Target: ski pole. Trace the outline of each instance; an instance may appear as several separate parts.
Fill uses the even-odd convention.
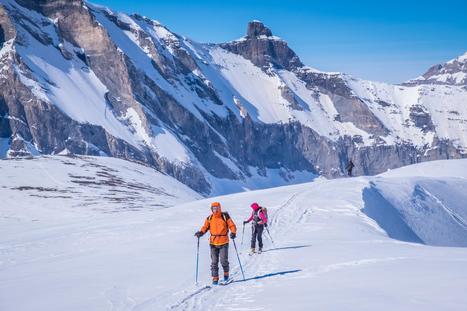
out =
[[[241,247],[243,245],[244,237],[245,223],[243,223],[242,236]]]
[[[275,245],[274,241],[273,240],[269,230],[267,226],[266,228],[267,232],[270,239],[272,243],[274,248],[276,248]]]
[[[245,277],[242,265],[240,259],[237,248],[235,241],[235,239],[232,239],[234,244],[235,249],[237,257],[240,267],[242,274],[244,282],[245,281]]]
[[[198,271],[199,255],[199,247],[200,239],[198,236],[197,241],[197,247],[196,264],[196,272],[195,285],[198,285]]]

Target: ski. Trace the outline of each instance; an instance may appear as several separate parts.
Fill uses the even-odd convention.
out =
[[[230,278],[226,281],[219,282],[219,285],[224,286],[225,286],[233,282],[234,280],[231,278]]]

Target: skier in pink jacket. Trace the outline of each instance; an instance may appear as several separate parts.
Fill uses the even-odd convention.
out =
[[[257,253],[261,253],[263,248],[262,234],[265,226],[267,228],[267,209],[259,206],[258,203],[251,203],[251,207],[253,210],[249,218],[242,223],[244,224],[248,223],[252,221],[252,227],[251,250],[251,254],[254,254],[256,250],[256,240],[258,240],[259,249]]]

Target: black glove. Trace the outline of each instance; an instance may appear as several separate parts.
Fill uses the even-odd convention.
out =
[[[234,232],[230,233],[230,238],[235,239],[236,237],[236,233],[232,233]]]
[[[243,221],[243,223],[244,225],[248,223],[248,221]]]
[[[268,224],[266,223],[263,225],[266,227],[268,227]]]
[[[193,235],[196,236],[198,238],[202,237],[204,233],[203,233],[200,231],[197,232]]]

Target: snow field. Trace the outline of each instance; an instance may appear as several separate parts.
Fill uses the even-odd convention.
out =
[[[467,302],[464,292],[467,285],[467,247],[434,247],[427,244],[436,244],[420,233],[433,226],[457,237],[460,226],[455,227],[448,214],[425,213],[419,223],[410,217],[397,219],[410,227],[421,240],[418,244],[391,238],[389,232],[365,213],[364,189],[377,189],[387,203],[398,207],[401,213],[412,209],[405,197],[417,186],[435,181],[450,185],[465,180],[466,159],[425,163],[392,171],[375,177],[331,180],[317,179],[311,183],[242,193],[190,202],[166,208],[142,207],[135,209],[112,208],[114,203],[102,196],[93,198],[103,208],[89,208],[64,201],[58,206],[49,203],[51,198],[38,200],[32,207],[24,194],[5,183],[0,187],[3,198],[6,192],[17,205],[0,208],[0,309],[15,310],[198,310],[282,310],[324,309],[329,310],[462,310]],[[193,236],[209,213],[209,203],[220,200],[224,209],[230,213],[238,228],[237,243],[247,279],[243,283],[232,243],[230,247],[231,274],[237,281],[228,286],[202,290],[194,285],[196,240]],[[250,227],[246,228],[242,246],[242,220],[249,215],[251,202],[258,202],[269,209],[270,229],[276,248],[264,235],[265,253],[248,257]],[[424,190],[454,211],[461,222],[465,220],[465,207],[457,206],[448,199],[462,197],[465,188],[446,187],[437,192],[427,186]],[[210,284],[208,238],[203,237],[200,249],[200,284]],[[125,169],[120,163],[105,163],[117,171]],[[434,211],[442,210],[442,205],[429,203],[426,207]],[[190,194],[181,192],[177,197],[187,200],[195,199]],[[29,184],[23,179],[17,179],[17,184]],[[31,183],[36,177],[31,169]],[[159,200],[148,196],[147,202]],[[406,184],[394,180],[409,180]],[[401,197],[397,204],[392,200]]]

